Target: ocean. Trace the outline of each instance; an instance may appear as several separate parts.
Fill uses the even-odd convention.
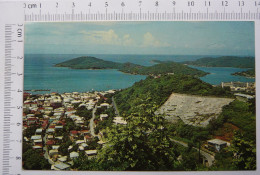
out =
[[[101,59],[106,60],[123,63],[130,62],[146,66],[149,66],[154,64],[151,60],[158,60],[167,61],[169,60],[178,62],[194,60],[211,55],[206,55],[202,56],[198,55],[108,55],[98,54],[94,55],[90,54],[86,55],[80,54],[25,54],[24,71],[24,90],[39,89],[49,89],[53,92],[63,93],[66,92],[75,92],[100,91],[104,91],[112,89],[123,89],[131,86],[136,82],[146,78],[144,75],[130,75],[113,69],[111,70],[83,70],[58,67],[54,67],[55,64],[74,58],[81,56],[94,56]],[[232,76],[231,74],[235,72],[248,70],[247,69],[233,68],[221,68],[197,67],[191,66],[193,67],[211,73],[201,78],[204,81],[214,85],[219,84],[223,81],[226,82],[234,81],[249,82],[255,81],[255,79],[238,76]],[[47,92],[41,91],[34,93],[45,93]],[[215,55],[210,57],[216,57]]]

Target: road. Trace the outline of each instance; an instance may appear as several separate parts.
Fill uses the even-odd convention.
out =
[[[114,108],[116,117],[120,117],[120,115],[116,104],[114,100],[114,97],[112,97],[112,104]]]
[[[95,114],[97,109],[96,105],[95,107],[92,111],[92,119],[91,117],[89,125],[91,134],[93,137],[99,136],[95,134],[94,129],[94,124]]]
[[[200,153],[207,159],[209,167],[210,166],[212,166],[215,159],[214,156],[213,156],[206,152],[202,150],[200,150]],[[171,139],[172,141],[181,145],[185,147],[188,147],[188,144],[174,139]],[[199,151],[199,149],[195,147],[192,148],[196,150]]]

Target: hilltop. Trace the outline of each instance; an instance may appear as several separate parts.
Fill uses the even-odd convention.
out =
[[[162,62],[164,61],[159,61],[155,60],[156,64],[148,67],[128,62],[126,63],[121,63],[110,61],[106,61],[98,58],[86,56],[82,57],[80,57],[76,58],[56,64],[55,67],[68,67],[74,69],[117,69],[122,72],[127,73],[133,74],[148,75],[156,75],[172,73],[175,74],[182,74],[187,75],[198,76],[198,77],[206,75],[207,73],[197,69],[188,67],[188,66],[178,63],[170,61]]]
[[[135,107],[142,103],[142,100],[151,97],[149,103],[158,106],[158,107],[165,103],[166,101],[172,93],[178,93],[196,95],[204,96],[227,97],[232,97],[232,96],[229,90],[223,89],[220,87],[214,87],[210,84],[206,83],[199,79],[192,76],[186,75],[165,75],[158,78],[148,77],[144,80],[137,82],[132,86],[119,92],[115,95],[115,99],[119,109],[121,113],[129,114],[136,111]]]
[[[254,68],[255,66],[255,58],[253,57],[246,57],[228,56],[224,56],[220,57],[214,58],[210,57],[207,57],[198,59],[194,61],[186,61],[181,63],[191,65],[197,66],[212,67],[226,67],[245,68]]]

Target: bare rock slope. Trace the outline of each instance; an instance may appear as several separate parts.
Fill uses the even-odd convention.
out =
[[[167,120],[174,122],[180,119],[185,123],[191,125],[196,126],[200,126],[204,127],[208,125],[209,121],[214,117],[218,117],[222,110],[222,107],[228,104],[234,100],[230,98],[209,97],[197,96],[193,95],[181,94],[173,93],[169,98],[156,112],[156,113],[165,115]]]

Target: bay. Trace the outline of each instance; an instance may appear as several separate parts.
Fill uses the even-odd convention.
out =
[[[146,78],[146,76],[140,75],[132,75],[123,73],[114,69],[96,70],[82,70],[58,67],[54,67],[55,64],[74,58],[81,56],[87,56],[81,54],[25,54],[24,71],[24,90],[35,89],[49,89],[53,92],[57,92],[61,93],[66,92],[85,92],[94,90],[97,91],[105,91],[111,89],[123,89],[132,86],[134,83]],[[146,66],[150,66],[156,64],[151,60],[172,61],[178,62],[195,60],[207,56],[193,55],[109,55],[97,54],[88,56],[94,56],[101,59],[122,63],[129,62]],[[253,82],[256,80],[240,76],[233,76],[232,73],[246,70],[248,69],[230,68],[208,67],[203,67],[189,66],[210,73],[200,79],[214,85],[220,84],[222,82],[238,81],[245,82]],[[39,91],[35,93],[47,93]],[[215,55],[210,57],[216,57]]]
[[[236,72],[240,72],[248,70],[249,69],[242,68],[224,67],[206,67],[190,66],[190,67],[198,69],[209,73],[209,74],[203,77],[200,77],[201,80],[211,84],[214,85],[218,85],[222,83],[220,82],[232,82],[230,81],[237,82],[255,82],[255,78],[248,78],[243,76],[239,76],[231,75]]]

